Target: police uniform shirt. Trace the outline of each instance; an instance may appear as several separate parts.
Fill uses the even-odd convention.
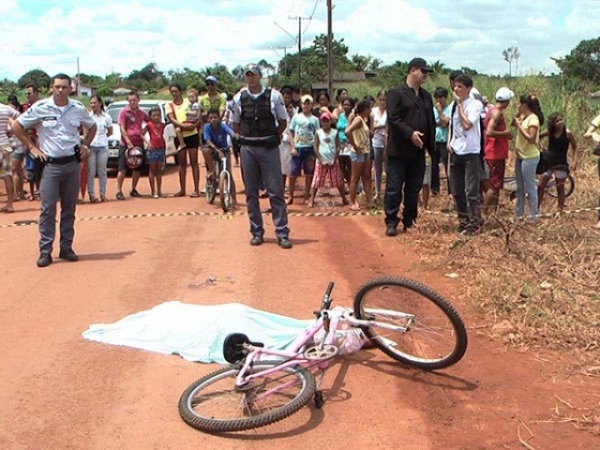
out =
[[[49,98],[38,101],[16,120],[26,129],[35,127],[39,140],[39,149],[47,156],[53,158],[69,157],[75,155],[75,147],[79,145],[80,127],[90,128],[95,125],[93,118],[89,116],[88,112],[81,102],[69,98],[66,106],[56,106],[53,96]]]
[[[288,116],[282,96],[277,90],[271,88],[271,96],[270,100],[271,106],[271,112],[275,119],[277,125],[280,120],[288,121]],[[234,96],[231,112],[230,123],[240,123],[241,119],[241,92],[247,91],[254,100],[265,92],[266,88],[262,86],[261,92],[257,94],[254,94],[247,89],[249,88],[244,88]]]

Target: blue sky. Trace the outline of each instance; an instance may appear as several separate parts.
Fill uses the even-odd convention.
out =
[[[64,72],[75,75],[79,56],[81,72],[103,76],[114,71],[126,75],[150,62],[156,62],[161,70],[201,69],[219,62],[230,68],[263,59],[276,64],[284,52],[280,47],[292,47],[287,51],[296,51],[297,42],[288,34],[297,35],[298,23],[289,17],[313,17],[303,22],[302,44],[308,46],[315,35],[327,32],[326,0],[181,0],[174,2],[159,0],[0,0],[0,13],[4,19],[0,32],[0,78],[17,79],[30,69],[39,68],[51,74]],[[450,67],[468,66],[485,73],[504,74],[509,69],[500,52],[510,46],[518,46],[521,54],[518,64],[519,73],[558,72],[551,58],[564,56],[582,40],[599,37],[600,0],[538,0],[534,2],[519,0],[444,0],[421,2],[398,0],[334,0],[334,34],[337,39],[343,38],[351,53],[369,54],[388,63],[420,56],[430,61],[440,60]]]

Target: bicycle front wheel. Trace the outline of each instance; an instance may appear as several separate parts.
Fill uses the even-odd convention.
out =
[[[179,402],[179,412],[182,419],[189,425],[198,430],[211,433],[218,433],[240,431],[261,427],[281,420],[295,413],[310,401],[316,389],[315,377],[303,367],[289,368],[256,378],[243,387],[235,387],[235,381],[240,369],[239,366],[229,366],[201,378],[188,387],[181,396]],[[255,363],[253,369],[254,374],[277,366],[272,363]]]
[[[226,214],[231,208],[231,194],[230,185],[231,187],[230,175],[228,171],[224,170],[220,175],[219,179],[219,183],[220,199],[221,207]]]
[[[206,199],[208,203],[209,204],[213,204],[214,200],[216,196],[217,184],[216,180],[211,178],[207,180],[206,191]]]
[[[410,279],[391,277],[382,277],[368,281],[358,289],[354,302],[354,311],[357,318],[372,321],[372,325],[362,328],[372,343],[393,359],[408,365],[428,370],[446,368],[456,363],[464,356],[467,346],[467,333],[461,318],[451,305],[440,295],[425,285]]]

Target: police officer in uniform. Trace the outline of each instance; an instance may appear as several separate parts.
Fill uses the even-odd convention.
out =
[[[13,126],[13,132],[29,150],[33,156],[39,158],[45,165],[40,186],[41,208],[39,222],[40,242],[40,255],[37,261],[37,267],[46,267],[52,263],[52,248],[55,236],[56,206],[59,200],[61,204],[60,235],[60,247],[59,258],[69,261],[77,261],[78,257],[73,250],[75,212],[79,186],[79,162],[84,153],[89,152],[88,146],[93,139],[96,132],[96,126],[83,104],[68,97],[71,91],[71,78],[64,74],[59,74],[54,77],[51,89],[53,94],[50,98],[38,101],[16,120]],[[35,128],[39,142],[39,148],[30,140],[25,130],[30,128]],[[87,130],[80,145],[80,130],[81,126]]]
[[[266,187],[270,202],[275,231],[280,247],[287,249],[293,248],[289,239],[288,216],[285,202],[279,150],[279,144],[287,123],[287,113],[282,96],[279,91],[261,86],[261,69],[255,64],[250,64],[245,67],[245,79],[247,87],[243,89],[234,97],[231,117],[231,121],[234,132],[240,135],[242,171],[252,238],[249,244],[257,246],[262,244],[264,235],[263,220],[259,203],[259,189],[262,183]]]

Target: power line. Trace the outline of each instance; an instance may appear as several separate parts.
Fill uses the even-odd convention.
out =
[[[302,36],[304,36],[304,35],[308,29],[308,28],[315,13],[319,2],[321,0],[316,0],[315,3],[314,7],[312,12],[308,18],[308,22],[303,31],[302,32]]]

